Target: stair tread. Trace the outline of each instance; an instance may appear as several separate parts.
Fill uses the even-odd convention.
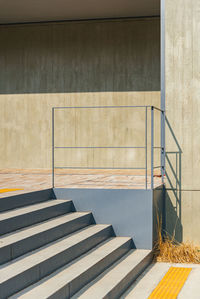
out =
[[[79,298],[83,299],[90,298],[96,299],[101,298],[103,298],[129,274],[141,261],[151,253],[151,250],[150,250],[131,249],[129,252],[113,265],[105,271],[94,280],[92,281],[72,297],[74,299]]]
[[[24,255],[14,260],[0,266],[0,283],[2,283],[9,279],[13,277],[46,260],[67,249],[98,232],[110,226],[111,225],[107,225],[100,224],[96,225],[91,225],[87,228],[82,229],[76,232],[50,243]]]
[[[35,204],[20,208],[18,208],[4,212],[1,212],[0,215],[0,221],[6,220],[11,218],[19,216],[32,212],[46,208],[58,205],[66,202],[70,202],[72,200],[61,200],[63,199],[57,200],[58,199],[54,200],[53,199],[37,204]]]
[[[97,246],[96,247],[67,265],[59,269],[53,273],[27,288],[9,298],[27,298],[29,299],[38,297],[43,298],[47,298],[53,294],[64,286],[72,281],[77,277],[89,269],[97,263],[104,259],[108,255],[131,239],[132,238],[126,237],[113,237]]]
[[[0,236],[0,248],[7,246],[11,244],[22,240],[32,236],[48,230],[55,227],[67,222],[74,220],[86,215],[91,214],[91,212],[72,212],[74,213],[63,214],[65,215],[58,216],[55,218],[41,222],[42,223],[32,225],[28,227],[20,229],[16,231]]]

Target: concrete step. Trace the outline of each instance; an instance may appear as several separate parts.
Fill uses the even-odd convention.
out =
[[[8,234],[6,234],[0,237],[0,264],[7,262],[16,258],[30,251],[49,243],[78,230],[90,224],[94,224],[94,220],[91,212],[75,212],[67,214],[30,226]]]
[[[65,298],[70,298],[86,284],[92,280],[125,254],[132,248],[133,244],[131,238],[121,237],[114,237],[101,244],[83,256],[77,259],[71,263],[63,267],[37,283],[22,291],[18,293],[11,297],[12,299],[17,298],[25,298],[29,299],[42,298],[60,299]]]
[[[152,261],[152,251],[148,250],[137,250],[133,249],[129,251],[129,252],[113,265],[109,268],[93,281],[82,289],[71,298],[76,299],[78,298],[83,299],[89,299],[87,298],[96,299],[102,298],[107,299],[112,299],[119,298],[126,290],[130,285]]]
[[[30,205],[25,207],[21,208],[14,209],[9,211],[0,213],[0,235],[8,233],[19,229],[24,227],[29,226],[54,217],[70,212],[74,211],[74,207],[72,201],[68,200],[50,200],[42,203]]]
[[[113,234],[112,225],[91,225],[90,227],[82,229],[79,231],[49,244],[20,257],[13,261],[0,266],[0,298],[5,298],[26,287],[36,282],[76,258],[101,242],[105,240]]]
[[[55,197],[55,193],[54,195],[53,189],[46,189],[44,190],[43,190],[31,192],[26,193],[13,196],[6,197],[0,198],[0,212],[2,212],[8,210],[14,209],[25,206],[34,204],[45,201],[56,198]]]

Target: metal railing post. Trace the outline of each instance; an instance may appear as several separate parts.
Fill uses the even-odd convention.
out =
[[[161,169],[162,183],[164,183],[165,167],[165,113],[163,110],[161,113]]]
[[[147,190],[147,106],[145,109],[145,172],[146,170],[145,177],[145,186]]]
[[[52,187],[53,189],[55,185],[54,182],[54,147],[55,149],[54,142],[54,108],[52,108]]]
[[[165,111],[166,107],[165,98],[166,87],[165,85],[166,81],[165,74],[166,74],[165,67],[165,43],[166,39],[165,20],[165,15],[166,7],[165,9],[166,0],[161,0],[160,3],[160,29],[161,39],[160,46],[161,44],[160,51],[160,62],[161,66],[160,70],[161,72],[160,76],[161,80],[161,104],[160,106],[162,110],[161,117],[161,148],[162,146],[161,153],[161,169],[162,183],[164,183],[165,167],[165,147],[166,149],[165,142]]]
[[[154,187],[154,108],[152,105],[151,110],[151,189],[155,188]]]

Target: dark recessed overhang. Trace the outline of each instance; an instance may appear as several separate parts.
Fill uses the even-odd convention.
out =
[[[160,16],[160,0],[0,0],[0,24],[34,22],[58,21],[69,20],[77,20],[110,18],[133,17]]]

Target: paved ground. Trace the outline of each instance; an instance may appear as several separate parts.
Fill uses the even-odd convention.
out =
[[[55,178],[55,187],[80,188],[89,188],[128,189],[145,189],[145,176],[139,172],[135,173],[129,171],[119,170],[114,170],[110,171],[106,170],[94,170],[90,171],[74,170],[67,171],[57,171]],[[51,188],[52,184],[52,176],[50,170],[29,170],[17,169],[13,170],[9,169],[2,169],[0,172],[0,189],[7,188],[18,188],[23,190],[12,192],[0,193],[0,197],[3,197],[41,189]],[[161,179],[158,177],[154,177],[155,187],[161,185]],[[148,188],[150,188],[150,177],[148,174]]]
[[[192,269],[191,273],[190,273],[188,278],[178,296],[178,299],[200,299],[200,265],[188,264],[179,264],[159,263],[155,263],[150,265],[147,269],[136,281],[129,289],[121,299],[147,299],[151,293],[156,287],[160,281],[164,276],[171,266],[178,267],[191,267]]]

